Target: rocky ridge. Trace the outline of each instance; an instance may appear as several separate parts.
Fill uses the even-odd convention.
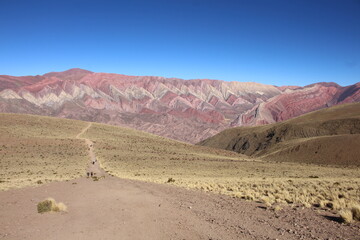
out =
[[[0,75],[0,112],[26,113],[52,116],[105,123],[130,127],[186,142],[195,143],[213,135],[231,126],[248,126],[272,123],[292,118],[308,112],[339,104],[360,101],[360,83],[345,87],[340,86],[334,83],[318,83],[303,87],[291,86],[278,87],[256,83],[238,82],[229,82],[205,79],[187,80],[182,79],[147,76],[131,76],[107,73],[97,73],[80,69],[72,69],[62,72],[53,72],[42,75],[19,77]]]

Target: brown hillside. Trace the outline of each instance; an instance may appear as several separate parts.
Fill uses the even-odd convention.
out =
[[[182,172],[185,164],[191,170],[204,169],[202,162],[210,162],[209,171],[217,170],[218,165],[228,165],[226,161],[235,162],[242,160],[243,156],[232,152],[192,145],[168,139],[136,130],[95,123],[91,123],[75,120],[20,114],[4,114],[0,113],[0,191],[12,188],[16,188],[55,181],[63,181],[85,176],[89,159],[87,146],[84,139],[78,136],[86,136],[95,141],[95,150],[102,165],[106,170],[115,174],[117,170],[121,169],[121,176],[129,175],[134,177],[145,177],[154,176],[164,182],[170,177],[174,177],[178,171]]]
[[[324,207],[328,202],[333,210],[346,208],[359,201],[359,196],[358,192],[360,175],[359,167],[346,167],[320,166],[296,163],[263,161],[233,152],[212,148],[191,145],[136,130],[94,123],[47,117],[16,114],[0,114],[0,191],[28,186],[52,185],[52,181],[67,181],[80,178],[86,175],[90,159],[96,158],[100,167],[110,175],[130,179],[173,185],[228,195],[239,198],[264,202],[268,204],[302,204],[310,207],[314,205]],[[98,193],[98,189],[92,189],[91,194]],[[64,202],[71,208],[71,203]],[[40,200],[50,196],[43,196]],[[291,141],[283,142],[291,144]],[[309,147],[313,146],[309,141]]]
[[[234,151],[245,154],[249,156],[254,156],[276,161],[286,161],[324,164],[347,165],[360,165],[360,147],[360,103],[337,106],[303,115],[300,117],[279,123],[262,126],[250,127],[239,127],[226,130],[199,143],[201,145]]]

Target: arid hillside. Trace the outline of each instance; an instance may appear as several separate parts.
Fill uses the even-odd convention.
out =
[[[88,154],[83,141],[75,138],[76,134],[82,130],[87,124],[81,121],[69,120],[38,116],[19,114],[0,114],[0,190],[40,184],[55,181],[67,180],[80,177],[84,175],[84,168],[88,160]]]
[[[228,129],[214,136],[199,143],[199,145],[234,151],[240,153],[263,159],[281,162],[295,162],[340,165],[360,165],[360,103],[355,103],[336,106],[330,108],[309,113],[299,117],[279,123],[252,127],[240,127]]]
[[[338,211],[352,206],[360,200],[358,195],[360,171],[358,167],[331,166],[299,163],[264,161],[258,158],[251,158],[245,155],[225,150],[188,144],[132,129],[102,124],[47,117],[17,114],[0,114],[0,190],[30,186],[36,186],[54,181],[65,181],[79,178],[86,175],[86,170],[91,158],[96,158],[100,167],[111,176],[142,181],[173,185],[185,188],[194,189],[227,195],[237,198],[262,202],[268,206],[297,205],[309,207],[317,207],[334,211]],[[348,115],[348,119],[352,119],[353,111],[346,111]],[[333,109],[325,111],[330,114]],[[335,131],[346,131],[339,128]]]
[[[166,137],[190,143],[196,143],[214,135],[227,128],[239,126],[251,126],[278,122],[293,118],[309,112],[335,105],[360,101],[360,83],[342,87],[334,83],[317,83],[303,87],[293,86],[286,86],[280,87],[251,82],[227,82],[219,80],[199,79],[188,80],[150,76],[129,76],[120,74],[104,73],[97,73],[80,69],[71,69],[63,72],[53,72],[42,75],[19,77],[0,75],[0,112],[13,113],[25,113],[89,121],[129,127]]]
[[[105,155],[101,163],[110,170],[112,165],[124,167],[130,165],[136,168],[131,171],[135,173],[146,167],[156,169],[162,172],[166,168],[162,164],[174,165],[187,161],[198,159],[207,160],[219,159],[238,160],[241,155],[226,151],[190,145],[136,130],[101,124],[94,124],[81,121],[22,114],[0,114],[0,189],[5,189],[30,185],[35,185],[53,181],[67,180],[85,176],[86,172],[86,167],[89,161],[88,150],[84,139],[80,139],[77,135],[90,136],[96,143],[95,151],[103,151]],[[142,165],[145,161],[151,164]],[[83,134],[84,129],[89,129]]]

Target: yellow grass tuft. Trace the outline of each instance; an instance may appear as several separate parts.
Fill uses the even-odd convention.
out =
[[[356,203],[357,204],[353,204],[351,207],[344,209],[343,208],[340,212],[339,210],[339,214],[341,218],[344,222],[349,223],[355,221],[360,221],[360,205]]]
[[[360,221],[360,205],[358,204],[354,204],[356,205],[353,205],[351,209],[352,215],[354,220],[359,221]]]
[[[352,222],[353,221],[353,217],[352,213],[350,209],[342,209],[344,210],[340,210],[339,213],[340,216],[343,222],[348,223]]]
[[[267,196],[265,196],[261,198],[262,202],[268,207],[271,207],[273,202],[271,198]]]
[[[279,211],[283,209],[280,205],[277,205],[274,207],[274,211]]]
[[[38,213],[53,212],[62,212],[67,211],[67,209],[66,205],[61,202],[60,203],[56,203],[56,201],[52,198],[47,198],[47,199],[38,203],[37,207]]]

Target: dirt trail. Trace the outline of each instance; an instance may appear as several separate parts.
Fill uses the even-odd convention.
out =
[[[92,125],[91,121],[79,134],[77,134],[75,138],[84,140],[88,148],[89,156],[90,160],[86,169],[87,174],[93,174],[94,176],[101,177],[105,177],[106,173],[105,172],[101,167],[99,161],[97,161],[95,153],[93,147],[94,147],[94,143],[89,139],[81,137],[81,135],[85,133]]]
[[[75,138],[78,139],[85,139],[80,137],[80,136],[86,132],[92,125],[92,124],[90,121],[87,126],[81,130],[81,132],[77,134]]]

